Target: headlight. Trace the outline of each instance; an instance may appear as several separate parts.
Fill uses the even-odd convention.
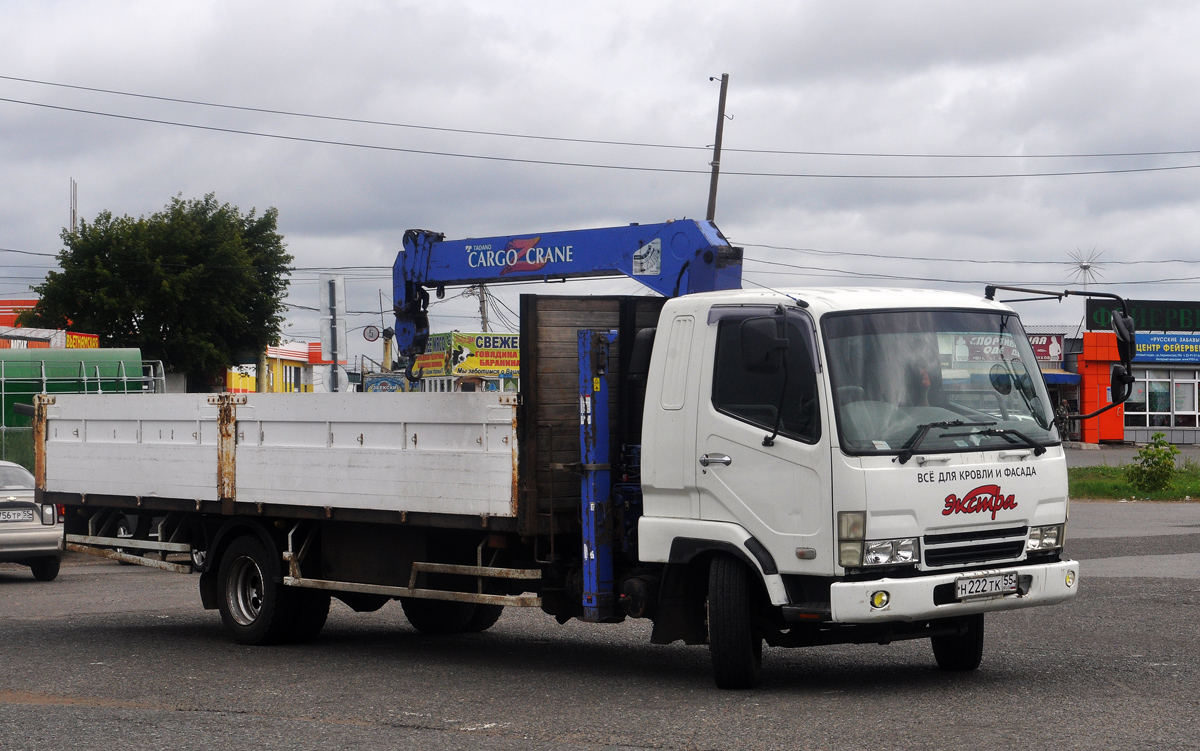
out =
[[[919,546],[916,538],[899,540],[895,542],[893,552],[893,558],[895,563],[916,563],[919,559]]]
[[[1047,551],[1062,548],[1065,529],[1065,524],[1034,527],[1030,529],[1026,547],[1026,552]]]
[[[904,538],[904,539],[880,541],[870,541],[865,543],[863,561],[863,565],[888,565],[915,564],[919,558],[919,546],[916,538]]]

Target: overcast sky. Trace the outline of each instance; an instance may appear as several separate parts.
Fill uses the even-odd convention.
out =
[[[68,2],[0,0],[0,76],[211,103],[450,129],[697,147],[689,149],[583,144],[342,122],[187,104],[0,79],[0,109],[0,248],[55,254],[69,216],[69,180],[78,181],[80,215],[153,213],[178,194],[190,199],[209,193],[244,210],[274,207],[296,267],[289,302],[316,307],[316,266],[375,266],[348,276],[349,308],[375,312],[390,293],[390,270],[406,227],[426,228],[457,238],[704,218],[718,88],[708,77],[731,74],[722,171],[824,176],[722,176],[716,224],[746,251],[745,284],[925,286],[980,292],[982,279],[1061,287],[1072,279],[1072,256],[1098,257],[1103,288],[1136,298],[1200,299],[1195,282],[1137,283],[1200,276],[1200,96],[1200,5],[1193,2],[672,2],[616,2],[585,11],[563,2]],[[282,140],[50,109],[36,104],[253,132],[395,148],[602,165],[694,170],[694,174],[524,164]],[[0,296],[17,297],[40,279],[54,259],[0,251]],[[433,330],[478,330],[477,302],[463,298],[434,308]],[[1026,323],[1078,323],[1081,301],[1019,306]],[[625,280],[554,285],[550,292],[638,292],[639,284]],[[284,336],[316,339],[316,314],[294,308]],[[932,177],[1164,169],[1052,177]],[[492,291],[514,311],[524,286]],[[379,323],[378,312],[353,316],[351,326]],[[354,331],[355,353],[379,354]],[[842,154],[755,154],[736,149]]]

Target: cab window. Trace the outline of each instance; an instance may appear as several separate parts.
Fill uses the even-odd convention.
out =
[[[745,367],[742,348],[742,322],[751,317],[770,315],[770,310],[743,310],[719,317],[712,396],[713,407],[719,412],[769,431],[773,429],[781,406],[780,435],[807,443],[814,443],[820,438],[820,420],[812,327],[807,316],[794,312],[788,312],[785,328],[788,345],[782,366],[773,372],[753,372]]]

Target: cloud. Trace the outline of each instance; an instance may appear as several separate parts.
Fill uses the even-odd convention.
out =
[[[182,4],[9,2],[0,7],[7,42],[0,52],[0,74],[203,101],[450,128],[704,147],[712,141],[717,89],[708,76],[731,73],[727,148],[886,153],[1028,155],[1020,160],[724,154],[723,170],[838,174],[975,174],[1199,163],[1197,156],[1046,160],[1029,155],[1200,148],[1195,138],[1197,65],[1200,10],[1184,2],[961,3],[716,3],[621,2],[586,8],[551,2],[288,4],[214,1]],[[0,81],[0,97],[249,131],[463,154],[694,170],[694,175],[530,165],[370,150],[201,131],[0,103],[0,246],[54,252],[67,217],[67,180],[79,180],[81,213],[150,214],[178,193],[190,198],[210,192],[244,209],[274,206],[298,266],[379,265],[376,275],[348,280],[351,309],[374,310],[405,228],[422,227],[461,237],[545,231],[703,216],[709,152],[513,139],[243,112]],[[1066,258],[1074,248],[1103,248],[1106,260],[1195,256],[1200,170],[1136,175],[959,180],[721,177],[717,222],[731,237],[747,243],[891,254],[896,260],[833,259],[824,266],[933,279],[1036,275],[1033,268],[963,269],[952,258]],[[476,300],[444,302],[435,325],[470,329]],[[1182,264],[1168,273],[1134,267],[1111,270],[1110,282],[1187,275]],[[297,273],[290,300],[315,306],[313,274]],[[1187,287],[1164,285],[1122,289],[1133,296],[1188,297]],[[0,257],[8,276],[0,294],[21,290],[23,272]],[[299,311],[290,316],[294,332],[314,335],[316,320]],[[629,291],[633,282],[587,282],[582,288]],[[848,281],[815,274],[786,279],[807,285]],[[749,258],[797,260],[749,246]],[[519,287],[497,293],[515,308]],[[902,255],[944,258],[941,263],[904,260]]]

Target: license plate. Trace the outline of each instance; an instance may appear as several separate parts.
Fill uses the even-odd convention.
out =
[[[1013,572],[983,576],[960,578],[956,580],[956,596],[959,600],[980,597],[1010,594],[1017,591],[1017,574]]]
[[[30,522],[34,520],[34,513],[32,509],[0,509],[0,523],[5,522]]]

